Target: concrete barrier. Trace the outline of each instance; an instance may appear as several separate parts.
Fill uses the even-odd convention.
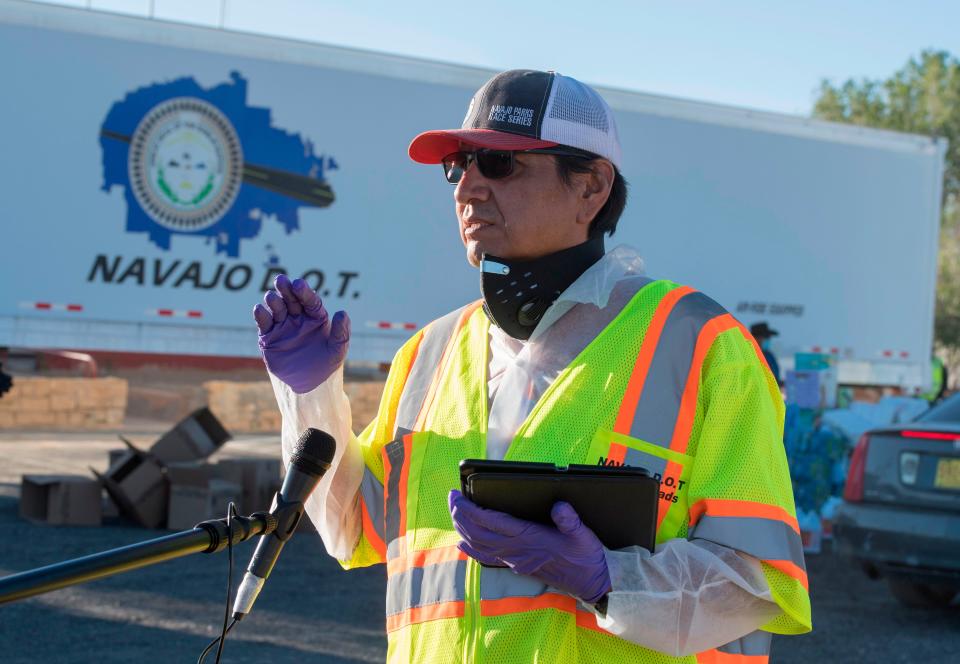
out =
[[[125,416],[128,394],[128,384],[125,379],[109,377],[101,378],[15,376],[13,388],[0,399],[0,428],[51,430],[92,430],[115,429],[121,426]]]
[[[238,382],[234,381],[207,381],[202,384],[206,392],[208,406],[230,433],[279,433],[281,428],[281,416],[276,404],[271,384],[267,381]],[[375,417],[383,387],[383,381],[349,382],[343,387],[351,402],[354,430],[359,432]]]

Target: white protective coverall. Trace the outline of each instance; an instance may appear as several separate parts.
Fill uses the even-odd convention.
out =
[[[605,552],[612,585],[605,616],[598,615],[599,626],[625,639],[672,656],[690,655],[726,644],[760,628],[781,613],[773,599],[756,558],[709,541],[676,539],[660,544],[653,555],[639,547]],[[489,405],[487,459],[502,459],[515,432],[539,398],[559,374],[620,311],[647,280],[642,275],[642,259],[635,250],[623,245],[609,252],[583,274],[554,303],[527,342],[515,340],[491,324],[488,382]],[[359,491],[364,465],[353,433],[350,404],[343,390],[342,368],[313,391],[299,396],[277,378],[270,376],[283,418],[282,436],[284,464],[300,433],[309,426],[329,432],[338,442],[333,465],[305,505],[331,557],[348,559],[361,535]]]

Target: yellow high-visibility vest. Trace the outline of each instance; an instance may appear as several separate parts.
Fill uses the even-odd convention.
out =
[[[932,403],[937,400],[944,388],[945,374],[944,364],[940,358],[934,357],[931,361],[931,388],[925,393],[920,395],[920,397]]]
[[[657,542],[679,537],[707,539],[759,558],[773,598],[783,612],[759,631],[703,654],[676,658],[640,646],[600,629],[594,614],[573,597],[508,569],[483,568],[459,551],[447,505],[447,492],[459,486],[458,463],[463,458],[484,458],[487,421],[488,320],[476,302],[430,324],[401,347],[390,370],[377,419],[359,437],[366,467],[361,487],[363,534],[346,568],[386,562],[388,575],[387,600],[388,662],[527,664],[531,662],[610,663],[766,663],[772,633],[799,634],[811,630],[807,577],[782,438],[783,408],[778,387],[751,335],[732,316],[704,294],[668,281],[653,281],[642,287],[614,320],[555,379],[516,433],[504,459],[568,464],[624,464],[648,468],[661,482]]]

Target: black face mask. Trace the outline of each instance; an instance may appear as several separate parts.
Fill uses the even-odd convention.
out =
[[[536,259],[525,261],[517,261],[484,254],[481,263],[481,290],[484,301],[484,311],[493,322],[511,337],[520,340],[527,340],[547,310],[569,286],[604,255],[604,245],[602,236],[576,246]]]

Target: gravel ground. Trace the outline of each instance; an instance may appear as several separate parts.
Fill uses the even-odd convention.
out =
[[[0,607],[0,640],[4,645],[0,660],[6,663],[35,662],[192,662],[218,632],[222,621],[227,561],[226,554],[192,556]],[[385,654],[383,602],[385,580],[383,567],[344,572],[325,553],[317,535],[300,532],[287,545],[252,614],[229,636],[223,662],[383,662]],[[891,597],[884,583],[872,581],[839,558],[827,553],[808,557],[815,632],[804,636],[775,638],[772,662],[782,664],[821,662],[947,662],[960,660],[960,608],[933,612],[902,607]],[[49,436],[0,433],[0,522],[0,576],[160,536],[166,531],[149,531],[115,520],[100,528],[46,527],[25,522],[17,516],[18,477],[21,472],[85,472],[87,465],[98,463],[113,444],[109,436],[83,435]],[[224,454],[274,453],[276,446],[260,437],[230,442]],[[252,553],[252,541],[236,548],[235,584]]]
[[[945,612],[902,607],[890,594],[884,581],[873,581],[845,560],[829,553],[807,556],[807,563],[811,592],[814,630],[806,635],[789,637],[775,637],[771,662],[775,664],[848,663],[915,663],[960,661],[960,608],[956,603]]]
[[[98,662],[192,662],[218,633],[222,623],[228,558],[226,552],[213,555],[198,554],[25,600],[0,606],[0,641],[4,646],[0,661],[77,663]],[[223,662],[384,662],[385,655],[383,604],[385,580],[383,567],[345,572],[326,554],[317,535],[299,532],[286,546],[252,613],[229,634]],[[0,545],[0,576],[164,535],[166,531],[150,531],[127,525],[108,525],[101,528],[53,528],[34,525],[17,518],[17,500],[0,496],[0,523],[6,535]],[[238,582],[256,543],[250,541],[235,548],[234,584]]]

